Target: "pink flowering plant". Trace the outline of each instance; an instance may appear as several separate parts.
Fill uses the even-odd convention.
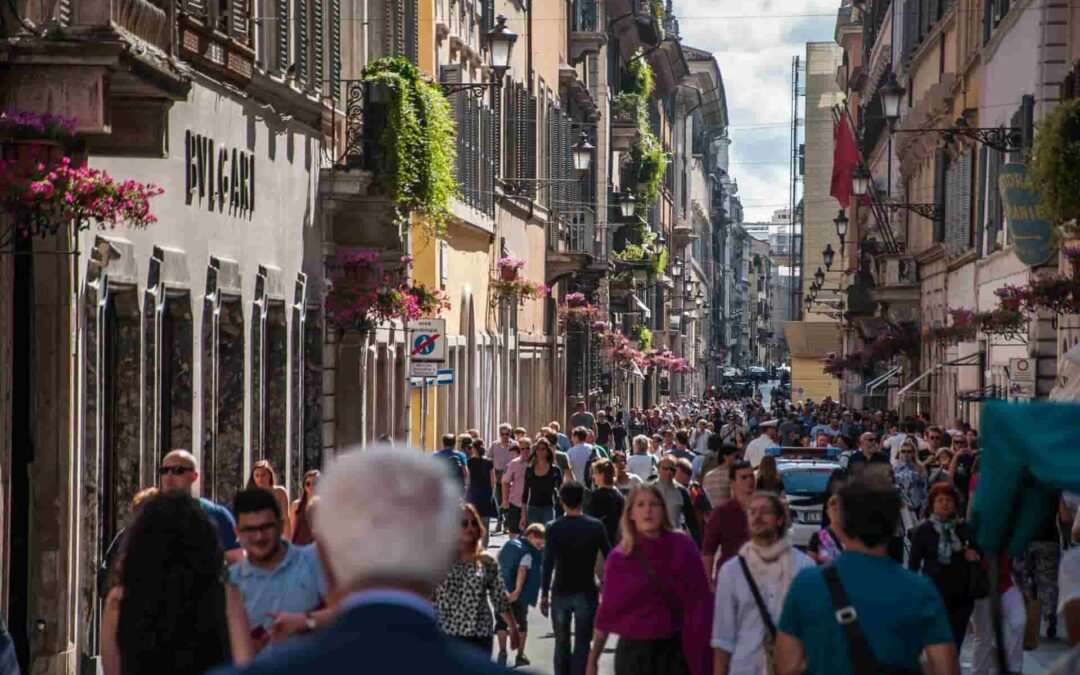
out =
[[[393,268],[387,265],[378,251],[343,251],[332,264],[331,287],[325,302],[328,322],[338,330],[368,331],[378,323],[397,319],[404,322],[416,319],[435,316],[451,307],[446,294],[410,280],[408,274],[412,259],[405,255]]]
[[[505,268],[519,270],[525,266],[525,260],[512,256],[507,256],[499,259],[497,262],[497,266],[501,269]]]
[[[0,135],[14,140],[44,140],[65,141],[74,136],[76,127],[76,119],[68,118],[48,112],[40,113],[12,109],[8,109],[0,113]]]
[[[41,163],[28,167],[24,163],[8,160],[0,162],[0,195],[5,209],[15,211],[17,226],[25,236],[46,230],[53,231],[63,222],[74,221],[78,229],[84,229],[94,220],[101,227],[114,227],[119,224],[135,227],[144,227],[157,221],[150,209],[150,199],[163,194],[163,189],[153,184],[131,180],[117,181],[103,170],[91,168],[85,163],[76,165],[69,157],[63,157],[59,162],[51,166]]]
[[[565,323],[582,324],[601,321],[606,314],[602,309],[587,302],[583,304],[572,304],[565,302],[558,307],[558,314]],[[579,294],[569,294],[567,298],[571,295],[581,295]]]
[[[611,329],[611,325],[609,322],[602,320],[595,320],[590,325],[590,330],[595,334],[603,334],[609,332]]]
[[[551,289],[545,285],[533,282],[526,279],[519,279],[509,280],[498,278],[490,282],[492,294],[492,306],[498,305],[501,300],[506,299],[517,301],[521,304],[530,299],[538,299],[544,297]]]

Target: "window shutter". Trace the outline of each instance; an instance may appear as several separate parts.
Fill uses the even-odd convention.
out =
[[[72,0],[58,0],[55,11],[55,17],[59,26],[70,26],[73,18],[73,11]]]
[[[933,0],[920,0],[919,13],[919,29],[920,43],[927,35],[932,25],[930,21],[931,1]]]
[[[308,45],[308,37],[309,31],[308,20],[309,16],[308,9],[308,0],[294,0],[296,9],[295,26],[296,53],[294,62],[296,78],[301,82],[305,83],[309,80]]]
[[[979,258],[984,256],[986,247],[984,242],[986,229],[987,199],[987,182],[988,146],[981,146],[979,155],[978,180],[976,191],[976,216],[975,239],[976,253]]]
[[[341,80],[341,0],[329,0],[330,4],[329,30],[330,50],[329,60],[330,78],[330,92],[334,100],[338,100],[340,96]]]
[[[277,0],[277,66],[280,71],[284,71],[288,69],[289,65],[288,61],[289,55],[289,0]]]
[[[495,135],[494,124],[495,115],[491,109],[485,107],[481,109],[481,125],[482,129],[481,142],[481,164],[482,178],[480,182],[482,211],[489,215],[493,215],[494,203],[494,158],[493,151]]]
[[[325,61],[324,46],[325,27],[324,4],[325,0],[311,0],[312,6],[312,34],[311,38],[312,56],[312,89],[321,92],[324,88],[324,65]]]
[[[1002,208],[998,183],[999,170],[1002,163],[1002,154],[998,150],[990,149],[989,154],[990,158],[988,170],[989,176],[987,186],[988,195],[987,248],[987,254],[997,250],[1001,227],[1002,213]]]
[[[945,210],[945,220],[950,216],[946,202],[946,190],[947,156],[944,150],[938,149],[935,154],[934,193],[934,203]],[[945,238],[945,228],[944,223],[935,221],[934,226],[933,239],[933,243],[942,243]]]
[[[464,197],[464,187],[466,183],[466,170],[465,163],[467,159],[467,152],[465,151],[462,125],[463,111],[463,92],[458,92],[447,95],[452,115],[456,125],[455,144],[456,157],[455,162],[455,183]],[[462,80],[462,64],[445,65],[440,68],[440,81],[449,84],[459,84]]]
[[[962,153],[959,169],[958,191],[959,195],[958,202],[958,217],[956,234],[957,236],[958,252],[965,251],[971,247],[971,228],[972,176],[973,152],[969,148]]]
[[[536,194],[536,184],[535,179],[537,175],[537,98],[529,95],[527,100],[526,135],[526,146],[525,150],[526,158],[525,178],[530,179],[527,186],[529,196],[535,198]]]
[[[231,37],[239,42],[246,44],[250,44],[251,27],[251,4],[250,0],[232,0],[229,7],[230,16],[229,17],[230,24],[229,29],[229,33]]]

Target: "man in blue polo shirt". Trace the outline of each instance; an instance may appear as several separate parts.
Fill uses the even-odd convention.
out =
[[[845,551],[832,563],[847,603],[843,608],[835,602],[824,571],[819,567],[805,569],[797,574],[785,599],[776,641],[776,672],[782,674],[853,675],[858,672],[929,673],[936,675],[956,675],[960,674],[957,651],[943,601],[931,580],[908,571],[888,558],[887,547],[899,523],[900,499],[894,486],[863,478],[844,486],[837,492],[840,519],[832,524]],[[851,630],[840,623],[840,617],[850,618],[868,644],[875,666],[856,668],[849,644]],[[920,668],[920,656],[926,654],[929,671]]]
[[[276,644],[298,634],[309,632],[330,622],[333,617],[333,610],[325,608],[326,583],[320,568],[314,545],[296,546],[282,538],[283,523],[278,502],[270,491],[256,488],[242,491],[235,496],[234,507],[238,522],[237,530],[246,557],[229,569],[230,581],[240,589],[256,649],[266,652],[276,648]]]
[[[191,496],[193,487],[199,476],[195,457],[189,451],[182,449],[172,449],[162,459],[159,471],[162,490],[183,492]],[[198,501],[217,529],[218,537],[227,561],[231,564],[241,559],[243,554],[235,534],[235,520],[227,508],[200,496]]]
[[[447,433],[442,436],[442,443],[443,447],[439,450],[433,453],[433,458],[445,463],[451,476],[457,480],[462,481],[463,488],[467,488],[467,458],[463,452],[455,449],[457,438],[453,433]]]

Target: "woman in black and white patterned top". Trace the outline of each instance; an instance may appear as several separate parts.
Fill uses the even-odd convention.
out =
[[[497,560],[483,549],[484,527],[474,506],[465,502],[461,507],[461,530],[458,559],[443,582],[435,589],[434,602],[440,627],[446,633],[480,649],[489,657],[492,653],[495,629],[492,606],[511,629],[513,649],[517,648],[519,635]]]

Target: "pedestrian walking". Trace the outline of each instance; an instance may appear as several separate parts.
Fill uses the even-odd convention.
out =
[[[677,461],[673,455],[669,454],[660,459],[658,479],[655,484],[664,498],[669,517],[676,529],[681,529],[690,534],[696,544],[700,545],[701,536],[692,499],[688,490],[674,479],[677,472]]]
[[[578,427],[584,427],[595,434],[597,429],[596,424],[596,418],[592,413],[587,411],[586,402],[582,401],[576,405],[575,413],[570,417],[568,429],[574,429]]]
[[[627,470],[638,477],[643,482],[651,479],[656,473],[657,460],[650,450],[650,438],[642,434],[634,437],[632,441],[632,454],[627,460]]]
[[[328,597],[337,599],[338,614],[334,621],[288,649],[261,657],[247,669],[221,669],[211,675],[283,675],[301,672],[337,675],[357,672],[359,659],[368,659],[401,673],[438,673],[442,675],[498,675],[510,671],[491,662],[491,656],[441,632],[431,598],[435,587],[446,579],[462,537],[459,482],[447,480],[445,469],[414,449],[375,448],[339,453],[328,462],[319,484],[320,505],[312,516],[316,539],[330,587]],[[478,530],[471,525],[470,540],[479,541]],[[163,657],[157,653],[155,664],[160,667]]]
[[[490,458],[494,465],[495,475],[494,485],[497,503],[501,504],[503,500],[502,493],[502,478],[511,458],[511,448],[517,447],[517,438],[511,425],[507,423],[501,423],[498,429],[499,438],[491,444]],[[502,530],[504,526],[503,514],[499,511],[496,533]]]
[[[591,478],[590,463],[596,459],[594,447],[588,440],[590,436],[590,430],[584,427],[576,427],[572,433],[574,444],[567,452],[574,478],[573,480],[579,480],[586,485]]]
[[[535,523],[546,524],[555,518],[555,502],[558,498],[558,491],[563,481],[562,469],[555,465],[553,453],[550,445],[546,439],[538,439],[534,445],[534,455],[532,464],[525,471],[522,499],[525,508],[521,518],[521,526],[522,530],[528,525]]]
[[[284,524],[284,533],[291,533],[290,504],[288,490],[280,484],[277,474],[269,460],[259,460],[254,463],[245,489],[261,489],[271,492],[277,500]]]
[[[696,525],[698,532],[703,533],[708,515],[712,512],[713,504],[698,481],[693,480],[693,471],[692,464],[684,459],[677,461],[675,481],[687,490],[693,507]]]
[[[591,516],[601,521],[604,525],[609,543],[616,544],[619,538],[618,531],[619,524],[625,505],[625,498],[621,492],[615,488],[616,466],[609,460],[603,459],[596,462],[592,468],[594,489],[589,496],[586,513]]]
[[[442,464],[446,473],[461,485],[462,489],[467,488],[467,456],[456,448],[458,441],[457,437],[450,432],[441,437],[442,448],[432,454],[432,457]]]
[[[235,494],[233,508],[238,524],[237,530],[245,555],[244,559],[229,567],[229,581],[241,592],[255,652],[269,653],[283,646],[289,638],[313,631],[331,622],[335,610],[326,607],[327,585],[321,571],[314,545],[301,546],[291,543],[284,538],[284,524],[277,499],[266,490],[256,488],[241,491]]]
[[[616,471],[615,486],[620,492],[625,497],[632,488],[643,483],[642,479],[637,475],[628,470],[628,459],[624,452],[616,452],[613,456],[613,461]]]
[[[643,485],[631,491],[621,525],[622,540],[608,557],[604,573],[604,587],[596,617],[594,635],[586,672],[595,675],[609,635],[613,633],[619,636],[615,657],[615,672],[621,675],[709,675],[712,666],[709,633],[712,623],[712,603],[707,580],[698,558],[699,551],[688,536],[676,530],[667,515],[663,496],[655,485]]]
[[[750,499],[755,490],[754,472],[749,463],[740,459],[729,467],[729,478],[732,484],[731,497],[714,508],[707,522],[701,552],[703,564],[712,585],[720,566],[736,554],[749,538],[747,527],[747,512]]]
[[[900,497],[894,487],[879,481],[856,480],[841,487],[837,493],[839,517],[833,524],[845,550],[831,565],[803,569],[796,576],[785,599],[779,622],[776,649],[776,669],[779,674],[809,673],[815,675],[860,675],[872,673],[959,675],[959,666],[956,647],[942,598],[931,581],[902,568],[888,557],[888,546],[899,522]],[[919,663],[925,655],[926,669]]]
[[[498,562],[511,606],[511,612],[517,624],[519,635],[515,667],[527,666],[531,664],[525,653],[528,628],[528,608],[537,606],[541,586],[543,553],[546,540],[545,526],[538,523],[529,526],[522,537],[508,540],[501,548],[498,557]],[[497,663],[504,666],[508,661],[507,640],[509,627],[501,614],[495,616],[498,647]]]
[[[475,648],[490,660],[494,644],[495,626],[492,610],[501,617],[511,633],[511,646],[516,649],[520,643],[520,636],[497,560],[483,548],[482,542],[486,532],[475,507],[464,502],[460,507],[460,526],[457,558],[446,577],[435,589],[433,598],[440,626],[445,633]]]
[[[501,506],[504,513],[504,523],[511,538],[518,536],[523,530],[522,523],[525,512],[523,498],[525,483],[526,473],[532,460],[532,443],[528,438],[518,440],[518,456],[512,456],[502,479],[502,502]],[[513,449],[510,454],[515,454]]]
[[[496,482],[496,473],[493,461],[485,456],[486,450],[482,441],[478,439],[472,442],[472,455],[467,461],[467,467],[469,476],[466,500],[476,508],[485,530],[483,545],[486,549],[488,542],[487,532],[491,519],[498,517],[499,512],[495,499],[494,486]]]
[[[944,601],[957,648],[962,646],[975,600],[986,595],[989,584],[984,582],[982,589],[973,589],[972,576],[986,575],[978,565],[980,558],[967,525],[957,514],[958,497],[954,487],[947,483],[939,483],[930,490],[929,501],[931,512],[929,519],[917,527],[912,537],[907,567],[932,579]]]
[[[782,494],[784,490],[783,482],[779,473],[777,464],[776,457],[771,455],[763,457],[757,471],[756,486],[756,490]]]
[[[290,522],[291,530],[289,538],[295,545],[304,546],[314,542],[314,535],[311,528],[311,509],[312,503],[315,498],[315,487],[321,472],[315,468],[305,473],[302,480],[302,498],[293,501],[290,510],[291,517]]]
[[[713,675],[758,673],[768,675],[774,671],[773,654],[778,623],[784,599],[795,576],[800,570],[814,565],[814,561],[805,554],[793,547],[786,535],[790,525],[790,516],[785,504],[775,492],[758,491],[751,497],[748,518],[749,541],[740,548],[739,554],[725,563],[720,569],[716,585],[713,626],[711,643],[713,648]]]
[[[837,521],[839,514],[838,499],[835,494],[835,490],[830,489],[830,495],[827,500],[823,526],[819,531],[812,534],[807,547],[807,553],[817,564],[824,565],[836,560],[843,551],[843,547],[840,539],[837,534],[833,524]]]
[[[179,492],[191,496],[192,486],[199,476],[195,457],[185,449],[170,450],[162,459],[159,471],[162,491]],[[235,533],[236,523],[232,515],[226,507],[217,504],[208,499],[200,497],[197,502],[214,524],[226,559],[230,563],[238,561],[243,554]]]
[[[99,571],[98,583],[99,592],[102,596],[106,595],[110,587],[119,582],[115,577],[115,564],[123,548],[123,544],[126,531],[126,527],[122,527],[116,534],[106,550]],[[132,518],[143,502],[159,493],[158,487],[149,487],[136,493],[132,501]],[[0,669],[0,673],[5,672]]]
[[[918,444],[915,436],[908,436],[902,444],[899,453],[899,461],[894,468],[894,479],[901,498],[901,522],[904,532],[907,533],[918,525],[927,506],[928,490],[926,471],[925,467],[918,462]]]
[[[712,468],[703,465],[703,476],[701,480],[703,488],[711,501],[715,505],[721,504],[731,498],[731,480],[730,476],[731,468],[739,459],[740,451],[737,446],[730,444],[719,444],[716,451],[719,462]],[[718,437],[714,436],[709,442],[719,441]]]
[[[560,488],[560,500],[565,514],[548,526],[542,581],[541,612],[546,616],[550,613],[555,637],[553,669],[556,675],[584,675],[598,602],[598,590],[595,574],[598,557],[606,557],[611,548],[604,524],[600,521],[583,513],[585,487],[578,482],[568,482]]]
[[[778,442],[779,436],[778,422],[775,420],[769,420],[759,424],[761,435],[746,446],[744,457],[756,470],[760,464],[762,460],[770,450],[780,447]]]
[[[127,531],[118,563],[118,584],[111,589],[105,599],[100,636],[101,669],[104,675],[174,674],[179,675],[198,675],[222,663],[246,664],[253,656],[248,624],[239,590],[224,581],[224,559],[215,525],[202,505],[181,490],[170,490],[151,497],[141,505]]]

